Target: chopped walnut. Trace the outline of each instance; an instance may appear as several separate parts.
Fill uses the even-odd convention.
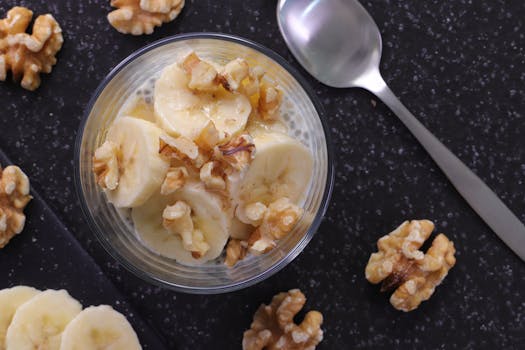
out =
[[[241,83],[244,79],[248,77],[249,73],[249,67],[247,62],[244,59],[238,58],[231,61],[225,65],[219,76],[219,80],[225,89],[229,91],[237,91],[241,85]]]
[[[214,154],[217,159],[226,163],[237,171],[241,171],[247,168],[255,156],[255,146],[250,135],[246,134],[243,134],[232,139],[225,144],[219,145],[214,148]]]
[[[8,166],[4,169],[0,168],[0,248],[4,247],[14,235],[18,234],[23,230],[25,223],[25,216],[23,211],[28,202],[33,198],[30,195],[30,184],[28,178],[18,166]]]
[[[260,90],[260,82],[263,77],[265,73],[263,67],[257,66],[249,69],[248,77],[242,83],[240,91],[244,94],[249,97],[256,96],[251,102],[253,107],[258,107],[258,102]]]
[[[31,36],[26,31],[31,21],[33,14],[29,9],[22,7],[15,7],[8,11],[6,19],[0,20],[0,80],[5,82],[8,71],[11,71],[13,80],[20,83],[23,88],[32,91],[38,88],[41,82],[40,73],[50,73],[52,70],[52,66],[56,64],[56,55],[61,48],[63,43],[62,30],[52,15],[48,14],[38,16],[34,23]]]
[[[121,33],[134,35],[151,34],[156,26],[160,26],[175,19],[179,14],[184,6],[186,0],[111,0],[111,6],[117,9],[109,13],[107,17],[110,24]]]
[[[256,203],[251,203],[245,206],[239,206],[236,208],[235,215],[241,222],[255,226],[259,226],[261,224],[265,214],[267,210],[267,206],[260,202],[254,202]]]
[[[183,246],[187,251],[191,252],[192,256],[197,259],[203,256],[210,248],[209,244],[207,243],[203,234],[200,230],[194,228],[194,224],[191,215],[191,208],[185,201],[177,201],[174,205],[168,206],[164,209],[162,217],[163,217],[163,225],[169,232],[180,236],[182,240]]]
[[[254,231],[248,240],[250,251],[255,254],[265,253],[275,247],[275,241],[282,238],[291,231],[303,214],[303,209],[292,203],[289,199],[284,197],[270,204],[264,214],[261,225]]]
[[[266,253],[275,248],[276,244],[276,240],[272,237],[268,235],[264,235],[262,231],[258,228],[254,230],[247,240],[247,244],[250,252],[255,255],[258,255]]]
[[[233,267],[237,262],[241,260],[245,257],[247,253],[247,249],[246,242],[236,239],[230,239],[227,245],[226,250],[226,255],[225,264],[229,267]]]
[[[294,323],[294,318],[303,307],[306,301],[304,294],[299,289],[294,289],[284,293],[280,293],[274,296],[270,305],[262,304],[256,312],[250,329],[244,332],[243,341],[243,350],[281,349],[292,350],[313,350],[323,340],[323,332],[321,328],[323,321],[323,317],[321,313],[317,311],[310,311],[306,314],[302,323],[298,325]]]
[[[223,138],[213,122],[213,121],[209,120],[205,125],[195,140],[195,143],[201,148],[206,151],[212,150],[220,141]]]
[[[245,207],[245,212],[248,219],[256,223],[258,222],[262,222],[262,221],[267,210],[268,209],[263,203],[259,202],[255,202],[255,203],[250,204]]]
[[[260,85],[260,96],[258,104],[258,110],[262,119],[265,120],[276,120],[279,116],[279,111],[282,101],[282,91],[276,87],[265,84]]]
[[[182,62],[182,66],[189,76],[188,88],[200,91],[210,91],[214,90],[219,86],[217,70],[210,64],[200,59],[195,52],[191,52]]]
[[[206,162],[201,168],[200,171],[200,180],[205,184],[206,188],[213,190],[224,190],[226,187],[226,183],[223,177],[223,172],[220,168],[220,163],[216,161]]]
[[[281,198],[270,204],[264,216],[261,226],[259,227],[263,233],[271,236],[279,240],[291,231],[303,213],[303,209],[294,204],[287,198]]]
[[[439,234],[432,243],[426,254],[419,249],[431,234],[434,228],[434,224],[427,220],[406,221],[390,234],[380,238],[377,244],[379,251],[371,255],[365,270],[367,280],[375,284],[382,282],[381,290],[386,291],[396,289],[390,299],[391,304],[397,309],[407,312],[416,309],[422,301],[428,300],[434,292],[435,287],[439,285],[456,262],[454,244],[443,234]]]
[[[159,153],[168,158],[173,158],[183,162],[194,170],[200,169],[210,158],[209,152],[205,152],[199,148],[195,142],[185,137],[181,136],[176,138],[166,135],[162,135],[160,138],[160,144]]]
[[[169,158],[172,157],[181,160],[187,160],[185,159],[194,160],[198,158],[199,152],[198,146],[194,142],[187,138],[182,136],[176,138],[166,135],[162,135],[160,138],[160,147],[159,152],[160,154]]]
[[[187,170],[183,165],[178,167],[173,167],[168,170],[166,177],[162,184],[161,189],[161,195],[167,195],[173,193],[184,185],[189,175]]]
[[[119,172],[118,155],[119,149],[117,145],[110,141],[106,141],[96,150],[93,159],[93,171],[95,174],[97,182],[104,189],[114,190],[118,187],[119,179]]]

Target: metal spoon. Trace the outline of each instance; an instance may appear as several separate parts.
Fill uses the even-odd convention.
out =
[[[367,89],[383,101],[399,118],[412,133],[430,155],[463,197],[486,223],[521,259],[525,261],[525,227],[486,184],[485,184],[418,121],[396,97],[380,75],[379,68],[382,49],[381,36],[376,24],[365,9],[355,0],[278,0],[277,17],[281,32],[292,53],[308,72],[321,82],[329,86],[340,88],[357,87]]]

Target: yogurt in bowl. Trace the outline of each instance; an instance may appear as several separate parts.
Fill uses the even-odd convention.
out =
[[[270,276],[291,261],[305,246],[317,229],[328,202],[333,175],[329,143],[319,104],[296,72],[280,57],[268,50],[243,39],[217,34],[189,34],[166,39],[148,46],[126,59],[107,77],[92,99],[78,137],[77,150],[77,184],[83,207],[91,227],[105,248],[122,264],[146,280],[175,289],[196,293],[216,293],[242,288]]]

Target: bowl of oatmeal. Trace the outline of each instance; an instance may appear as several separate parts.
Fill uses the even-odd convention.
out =
[[[220,293],[247,287],[272,275],[292,261],[305,247],[315,234],[327,207],[333,182],[333,163],[327,127],[320,103],[299,73],[282,58],[270,50],[248,40],[224,34],[199,33],[179,35],[158,41],[134,53],[118,65],[98,87],[87,108],[78,135],[76,151],[76,183],[83,210],[90,227],[105,249],[119,262],[135,274],[152,283],[188,293]]]

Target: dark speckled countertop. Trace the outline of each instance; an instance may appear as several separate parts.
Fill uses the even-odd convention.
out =
[[[1,16],[12,6],[22,4],[39,13],[52,12],[64,29],[65,43],[52,74],[44,76],[41,88],[32,94],[11,83],[0,83],[0,148],[29,174],[35,188],[136,309],[167,340],[169,349],[239,349],[243,332],[249,326],[254,311],[261,302],[268,302],[276,292],[299,287],[308,297],[306,308],[323,311],[325,338],[318,349],[376,349],[380,348],[429,349],[523,349],[525,345],[525,263],[517,258],[470,209],[406,129],[385,106],[364,90],[331,89],[307,77],[326,109],[337,156],[335,191],[327,215],[316,236],[302,254],[281,272],[256,286],[226,295],[202,296],[180,294],[148,285],[126,271],[105,253],[85,224],[74,189],[73,176],[74,143],[80,119],[92,93],[111,68],[135,50],[158,39],[181,32],[212,31],[241,35],[271,48],[299,67],[285,46],[277,28],[275,16],[276,1],[188,1],[179,19],[156,30],[152,36],[133,37],[119,34],[108,25],[105,17],[110,9],[109,0],[55,1],[1,0]],[[384,50],[381,67],[386,81],[411,111],[494,190],[521,220],[525,219],[525,4],[522,0],[387,0],[362,2],[375,19],[383,35]],[[379,290],[364,279],[364,268],[377,239],[408,218],[430,218],[457,246],[457,264],[432,298],[408,315],[394,310]]]

